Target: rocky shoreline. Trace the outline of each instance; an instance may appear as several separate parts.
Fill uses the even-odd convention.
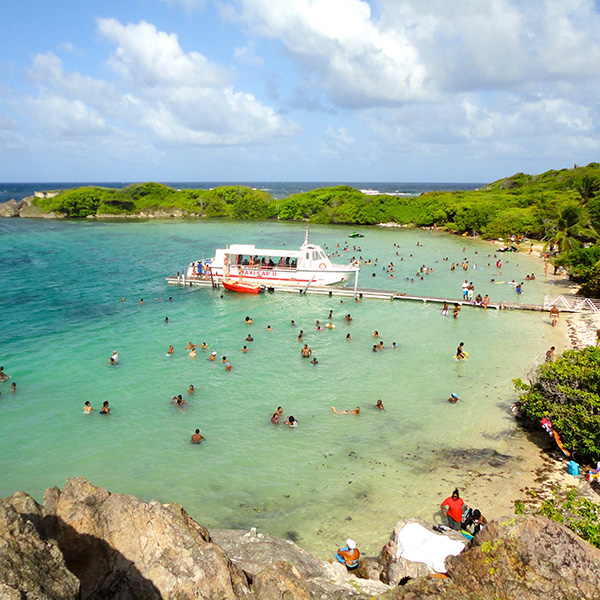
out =
[[[424,564],[399,558],[398,534],[406,522],[398,523],[392,539],[384,545],[379,557],[364,557],[357,572],[350,573],[340,564],[321,561],[290,542],[250,531],[209,531],[192,519],[180,505],[145,502],[129,495],[113,494],[80,478],[68,479],[62,491],[55,487],[45,491],[43,506],[21,491],[0,501],[0,597],[9,600],[67,600],[104,598],[130,600],[199,598],[225,600],[339,600],[349,598],[472,600],[483,598],[530,599],[600,599],[597,583],[600,577],[600,551],[583,541],[562,525],[541,517],[510,517],[490,523],[459,555],[446,558],[447,575],[437,576]]]

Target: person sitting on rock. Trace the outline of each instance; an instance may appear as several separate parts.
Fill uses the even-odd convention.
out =
[[[341,563],[345,565],[348,571],[356,569],[359,563],[360,553],[356,547],[356,543],[351,539],[347,539],[345,547],[338,550],[334,557]]]
[[[472,534],[475,535],[481,530],[483,526],[487,524],[487,520],[481,513],[479,509],[472,510],[474,511],[469,510],[465,516],[465,519],[462,524],[462,528],[466,529],[473,526],[473,530]]]

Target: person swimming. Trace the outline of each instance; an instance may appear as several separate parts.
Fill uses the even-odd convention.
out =
[[[166,354],[168,356],[174,353],[174,346],[172,345],[170,345],[168,350]]]
[[[353,410],[338,410],[334,407],[330,407],[332,411],[336,414],[352,414],[359,415],[360,411],[360,407],[357,407]]]
[[[93,410],[90,401],[85,401],[84,406],[84,414],[91,414],[91,413]]]
[[[102,408],[100,409],[99,414],[106,415],[110,414],[109,402],[104,400]]]
[[[271,422],[274,424],[279,424],[279,416],[282,414],[283,410],[281,406],[279,406],[271,418]]]
[[[380,410],[385,410],[383,403],[381,399],[378,399],[376,403],[375,407]]]
[[[314,365],[318,364],[318,359],[317,361],[316,357],[313,357],[312,361],[311,359],[311,364],[315,364]]]
[[[456,393],[452,393],[450,397],[448,398],[448,402],[452,403],[456,403],[459,399],[460,400],[457,394]]]
[[[288,425],[290,427],[296,427],[298,426],[298,422],[291,414],[284,422],[284,424]]]

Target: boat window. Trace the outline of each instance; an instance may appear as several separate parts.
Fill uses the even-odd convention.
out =
[[[290,267],[294,269],[297,267],[297,260],[296,258],[292,258],[290,261]]]

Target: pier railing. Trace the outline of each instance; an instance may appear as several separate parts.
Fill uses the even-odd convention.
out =
[[[545,296],[544,303],[544,309],[548,310],[555,306],[560,310],[564,310],[570,312],[592,312],[596,313],[600,312],[600,300],[598,299],[583,298],[575,296],[561,296]]]

